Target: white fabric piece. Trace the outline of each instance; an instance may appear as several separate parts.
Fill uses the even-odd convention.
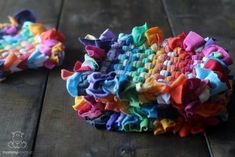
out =
[[[206,87],[203,92],[199,95],[200,102],[202,103],[206,102],[209,98],[210,96],[210,91],[208,87]]]
[[[158,49],[158,47],[156,43],[155,43],[151,45],[151,48],[155,53]]]
[[[95,36],[88,34],[85,36],[85,39],[92,40],[96,40],[97,38]]]
[[[158,104],[170,104],[170,94],[166,93],[162,94],[157,97],[157,100]]]

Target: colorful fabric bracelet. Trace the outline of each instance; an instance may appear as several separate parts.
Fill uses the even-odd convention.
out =
[[[67,81],[67,89],[71,96],[75,97],[75,103],[73,107],[78,113],[79,116],[84,118],[89,123],[98,128],[117,131],[152,132],[156,135],[162,134],[167,132],[178,133],[182,138],[190,134],[197,134],[204,133],[206,127],[216,125],[227,120],[227,111],[226,107],[232,90],[232,78],[229,74],[228,66],[232,64],[233,62],[227,50],[218,45],[213,38],[204,38],[195,32],[182,33],[175,37],[171,37],[163,40],[163,33],[159,27],[148,28],[147,23],[142,26],[135,26],[130,34],[120,33],[117,37],[108,29],[98,38],[91,35],[79,39],[84,46],[86,51],[84,63],[78,62],[75,64],[74,71],[70,71],[63,69],[61,73],[62,78]]]
[[[64,46],[63,44],[64,38],[63,34],[59,33],[55,28],[48,29],[42,24],[36,22],[36,17],[31,11],[27,10],[21,10],[13,16],[9,16],[10,23],[1,23],[0,26],[0,81],[2,81],[11,73],[28,69],[35,69],[41,67],[45,67],[51,69],[58,65],[62,63],[64,56]]]

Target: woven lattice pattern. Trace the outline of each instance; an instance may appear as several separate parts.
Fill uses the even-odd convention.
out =
[[[41,67],[45,67],[51,69],[58,65],[62,63],[64,56],[64,47],[62,42],[64,41],[64,36],[55,29],[48,29],[42,24],[36,22],[36,18],[32,12],[28,10],[22,10],[13,16],[9,16],[9,23],[4,23],[0,24],[0,80],[3,80],[11,73],[28,69],[35,69]]]
[[[167,132],[179,133],[182,138],[190,133],[194,134],[203,133],[206,126],[213,126],[218,124],[227,120],[227,115],[226,106],[228,102],[228,96],[231,92],[231,81],[232,77],[229,74],[228,66],[232,64],[232,61],[227,50],[218,45],[213,38],[208,37],[204,38],[195,32],[183,33],[175,37],[171,37],[164,40],[163,33],[159,27],[148,28],[147,23],[142,26],[135,26],[130,34],[120,33],[117,37],[108,29],[97,38],[91,35],[79,39],[84,46],[86,52],[84,62],[77,61],[72,72],[63,69],[61,74],[63,79],[67,81],[67,89],[70,95],[75,97],[75,104],[73,107],[85,120],[98,128],[106,128],[107,130],[126,131],[133,131],[137,132],[150,131],[156,134],[161,134]]]

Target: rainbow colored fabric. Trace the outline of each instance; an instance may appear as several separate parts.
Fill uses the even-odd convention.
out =
[[[98,39],[91,35],[79,39],[84,46],[86,52],[84,62],[77,61],[72,71],[61,69],[61,76],[66,82],[66,86],[69,94],[76,99],[73,107],[78,113],[79,116],[84,118],[89,123],[98,128],[117,131],[136,132],[152,132],[156,135],[168,132],[177,133],[182,137],[192,134],[196,134],[205,133],[205,127],[214,126],[222,122],[226,121],[228,117],[226,107],[228,103],[228,98],[232,90],[232,78],[229,74],[228,66],[233,63],[227,50],[218,45],[213,38],[208,37],[204,38],[192,31],[188,33],[182,33],[175,37],[171,37],[164,40],[162,30],[158,27],[148,28],[147,24],[133,28],[130,34],[120,33],[117,37],[108,29],[103,32]]]
[[[51,69],[58,65],[62,63],[64,56],[64,45],[63,47],[64,36],[55,29],[48,29],[42,24],[36,22],[36,18],[34,14],[28,10],[23,10],[12,16],[8,16],[10,23],[1,23],[0,26],[0,81],[5,80],[7,76],[11,73],[28,69],[35,69],[41,67],[45,67]]]

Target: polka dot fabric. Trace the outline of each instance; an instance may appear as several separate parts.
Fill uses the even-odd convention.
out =
[[[9,23],[1,23],[0,26],[0,81],[5,80],[7,76],[11,73],[28,69],[35,69],[41,67],[45,67],[51,69],[58,65],[62,63],[64,56],[64,45],[63,47],[64,36],[55,29],[48,29],[42,24],[36,22],[36,17],[31,11],[27,10],[22,10],[13,16],[9,16]]]
[[[232,90],[232,76],[230,76],[228,66],[233,63],[227,50],[218,45],[213,38],[208,37],[204,38],[195,32],[182,33],[175,37],[171,37],[164,40],[162,30],[158,27],[148,28],[147,24],[133,28],[130,34],[120,33],[117,37],[108,29],[103,32],[98,39],[90,34],[83,38],[78,38],[85,47],[86,52],[84,62],[77,61],[72,72],[62,68],[61,75],[66,82],[66,86],[69,94],[75,98],[74,110],[89,123],[98,128],[117,131],[136,132],[152,132],[157,135],[169,132],[176,133],[183,137],[189,134],[200,134],[205,132],[205,128],[217,125],[222,122],[226,121],[228,116],[226,108],[229,96]]]

